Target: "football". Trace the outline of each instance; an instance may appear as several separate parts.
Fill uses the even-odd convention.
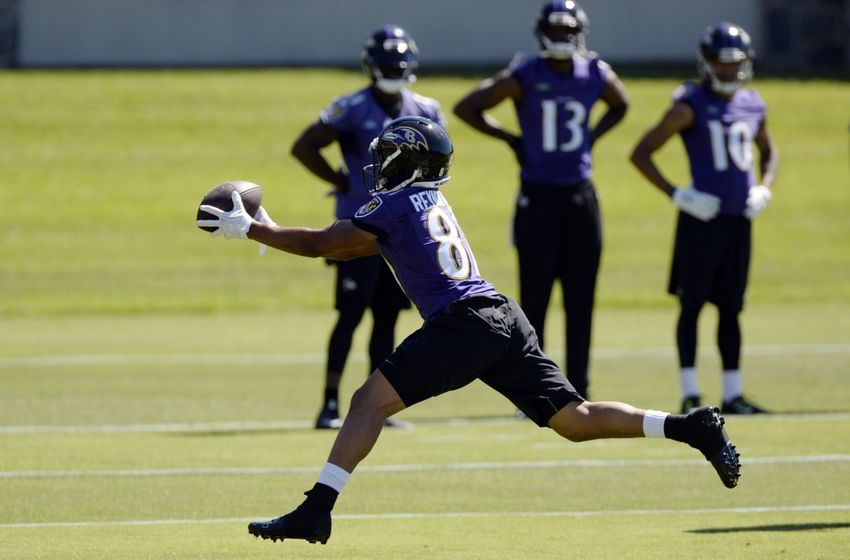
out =
[[[254,216],[262,203],[262,188],[258,185],[249,181],[235,180],[219,184],[206,193],[198,206],[209,205],[228,211],[233,210],[232,191],[240,192],[245,209],[249,215]],[[203,211],[199,207],[196,220],[204,220],[217,219],[213,215]],[[197,226],[206,231],[213,232],[218,228],[205,226]]]

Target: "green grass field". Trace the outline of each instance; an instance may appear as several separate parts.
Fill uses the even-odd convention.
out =
[[[757,223],[750,295],[743,319],[745,389],[779,415],[729,419],[729,431],[744,456],[741,486],[728,492],[696,452],[668,441],[626,440],[572,444],[512,417],[513,407],[479,383],[402,413],[417,426],[412,432],[386,432],[339,500],[333,537],[327,546],[256,541],[244,530],[248,520],[279,515],[297,504],[325,460],[333,435],[309,429],[320,396],[325,343],[331,324],[332,272],[322,263],[271,252],[261,259],[252,243],[211,240],[192,224],[197,203],[206,189],[224,180],[242,177],[264,185],[268,210],[280,223],[321,226],[331,215],[324,188],[287,155],[293,139],[335,95],[361,86],[359,73],[329,70],[0,72],[0,173],[4,203],[0,228],[0,559],[179,558],[444,558],[846,558],[850,538],[850,169],[848,165],[849,86],[837,81],[757,80],[782,159],[776,198]],[[592,386],[594,399],[623,400],[646,408],[674,409],[679,401],[672,336],[676,304],[664,293],[674,217],[673,208],[631,169],[626,157],[642,131],[660,116],[677,81],[626,78],[633,110],[594,152],[606,232],[594,343]],[[472,243],[482,272],[509,296],[516,293],[515,262],[507,237],[517,172],[507,150],[448,117],[456,146],[453,180],[445,189]],[[701,381],[706,398],[716,403],[721,385],[713,331],[716,317],[710,308],[701,320]],[[425,76],[416,89],[441,100],[446,111],[481,77]],[[365,375],[366,324],[358,332],[342,390],[348,396]],[[662,166],[683,183],[688,174],[681,147],[675,141],[660,154]],[[561,314],[553,309],[550,340],[561,340]],[[412,311],[400,321],[400,336],[419,325]],[[510,123],[509,106],[497,114]]]

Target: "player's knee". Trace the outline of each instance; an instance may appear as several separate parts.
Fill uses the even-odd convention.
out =
[[[382,421],[390,416],[397,411],[388,400],[380,391],[375,389],[375,385],[368,382],[356,390],[352,396],[348,416],[354,415]]]
[[[573,442],[584,442],[593,439],[588,411],[577,403],[570,403],[553,416],[549,423],[549,427],[561,436]]]

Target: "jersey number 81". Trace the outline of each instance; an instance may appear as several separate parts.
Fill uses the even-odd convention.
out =
[[[462,280],[470,277],[471,269],[471,259],[468,252],[463,244],[459,234],[459,229],[449,214],[439,206],[434,206],[429,211],[427,217],[427,224],[429,235],[439,244],[437,250],[437,259],[443,274],[455,280]]]

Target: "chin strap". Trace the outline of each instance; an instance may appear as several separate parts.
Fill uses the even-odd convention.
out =
[[[403,188],[409,185],[415,181],[421,174],[421,168],[417,168],[413,173],[408,179],[389,189],[384,190],[383,192],[388,193],[394,192]]]

